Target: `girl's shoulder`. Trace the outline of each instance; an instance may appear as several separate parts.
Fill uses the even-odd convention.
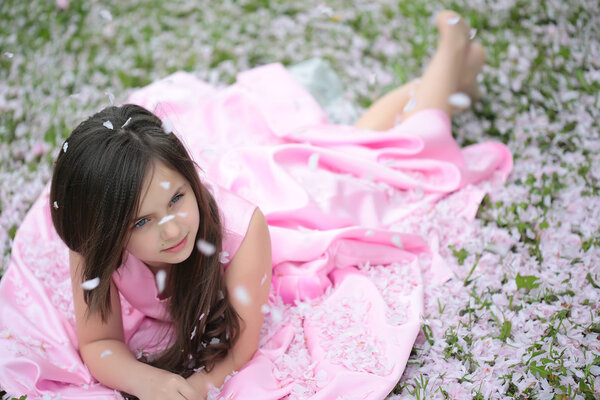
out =
[[[237,252],[242,242],[248,231],[249,225],[257,206],[227,189],[213,183],[209,183],[203,182],[214,197],[220,211],[223,228],[223,252],[221,258],[226,268]]]

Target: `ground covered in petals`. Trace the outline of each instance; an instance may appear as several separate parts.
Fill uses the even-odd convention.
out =
[[[271,1],[265,0],[223,1],[143,0],[121,1],[29,1],[5,0],[0,5],[0,127],[0,266],[9,264],[11,242],[21,220],[49,177],[53,160],[69,131],[84,117],[113,102],[122,103],[130,91],[179,70],[186,70],[217,86],[231,84],[238,71],[276,61],[288,66],[313,57],[325,58],[341,78],[349,108],[335,117],[348,123],[382,93],[421,74],[435,47],[437,34],[432,16],[446,7],[460,12],[477,31],[476,38],[488,51],[488,63],[480,77],[484,98],[474,109],[453,119],[457,139],[464,145],[489,139],[505,142],[513,152],[516,166],[506,186],[491,186],[474,222],[441,239],[440,252],[453,269],[454,277],[426,299],[423,327],[403,376],[389,399],[592,399],[600,397],[600,106],[600,4],[595,0],[556,0],[358,1]],[[439,217],[419,228],[423,235],[454,222]]]

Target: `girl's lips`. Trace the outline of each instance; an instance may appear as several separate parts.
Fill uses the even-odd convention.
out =
[[[184,248],[187,243],[187,235],[186,235],[181,242],[180,242],[174,246],[164,250],[163,251],[171,253],[175,253],[180,251]]]

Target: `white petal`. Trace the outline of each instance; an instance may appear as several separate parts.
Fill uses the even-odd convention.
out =
[[[217,294],[218,300],[220,300],[224,299],[224,295],[222,291],[220,289]]]
[[[470,35],[469,33],[470,40],[473,40],[475,38],[477,31],[477,29],[476,28],[472,28],[471,30],[470,28]]]
[[[370,230],[365,231],[365,234],[364,235],[368,237],[369,236],[373,236],[375,234],[374,230],[368,229]]]
[[[409,111],[413,109],[417,106],[417,101],[415,98],[411,98],[408,102],[403,109],[403,112],[405,112]]]
[[[105,350],[101,353],[100,358],[104,358],[105,357],[113,354],[112,351],[107,349],[108,350]]]
[[[115,101],[115,97],[111,92],[107,91],[104,93],[108,96],[110,104],[113,105],[114,105]]]
[[[167,118],[166,118],[162,120],[162,127],[165,133],[168,134],[172,133],[173,131],[173,129],[171,121]]]
[[[68,147],[68,142],[65,142],[63,146],[63,150],[66,154]]]
[[[107,128],[112,130],[113,129],[113,125],[112,122],[107,120],[107,121],[104,122],[103,125],[104,126]]]
[[[58,203],[59,202],[55,201],[53,202],[53,206],[56,210],[57,209],[59,208]]]
[[[266,282],[267,278],[267,274],[265,273],[261,279],[261,286]]]
[[[111,13],[107,10],[104,9],[100,11],[100,16],[108,21],[112,21],[113,18]]]
[[[234,290],[234,295],[241,303],[245,305],[249,305],[251,301],[250,297],[248,293],[248,292],[244,286],[237,286]]]
[[[202,313],[199,318],[199,320],[202,320],[204,318],[205,314],[206,313]]]
[[[219,261],[224,264],[225,264],[229,262],[229,257],[228,259],[229,253],[226,251],[222,251],[219,255]]]
[[[164,188],[166,190],[168,190],[170,188],[170,184],[172,184],[168,181],[162,181],[164,182],[160,182],[160,186]]]
[[[156,275],[155,277],[157,285],[158,291],[158,293],[162,293],[164,291],[166,278],[166,271],[163,270],[159,270]]]
[[[269,312],[270,310],[269,306],[267,304],[263,304],[261,307],[261,312],[265,314]]]
[[[190,339],[191,341],[195,336],[197,328],[197,326],[194,326],[194,328],[191,334]]]
[[[212,344],[216,344],[220,343],[220,339],[215,337],[216,338],[212,338],[210,342],[211,346]]]
[[[175,216],[173,215],[168,215],[164,217],[158,222],[158,225],[161,225],[175,218]]]
[[[196,244],[199,251],[203,254],[207,256],[210,256],[214,254],[216,250],[216,247],[212,244],[202,239],[199,239]]]
[[[393,235],[391,239],[392,243],[397,246],[397,247],[402,248],[403,246],[402,240],[399,235]]]
[[[186,217],[187,215],[187,213],[185,212],[178,212],[177,215],[181,217]]]
[[[99,277],[97,277],[86,281],[81,284],[81,287],[85,290],[92,290],[96,288],[99,284],[100,280]]]
[[[131,121],[131,117],[129,117],[126,121],[121,127],[121,128],[125,128],[129,123]]]
[[[455,16],[457,17],[452,17],[446,20],[446,23],[449,25],[456,25],[460,20],[460,16]]]
[[[456,92],[449,96],[448,100],[449,104],[458,108],[467,108],[471,105],[471,101],[468,95],[464,93],[460,92]]]
[[[313,171],[317,169],[319,161],[319,154],[315,153],[314,153],[309,157],[308,162],[308,167]]]

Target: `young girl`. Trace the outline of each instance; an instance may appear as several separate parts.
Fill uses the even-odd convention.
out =
[[[383,398],[400,378],[418,330],[423,294],[421,272],[440,282],[449,276],[436,254],[420,237],[394,229],[449,193],[486,178],[498,170],[504,179],[512,167],[510,152],[500,143],[485,143],[460,150],[450,135],[450,115],[466,106],[453,99],[478,98],[476,79],[486,56],[481,46],[469,40],[469,26],[455,12],[443,11],[435,19],[441,34],[438,48],[424,76],[380,98],[353,127],[328,125],[315,101],[276,63],[240,74],[237,85],[218,91],[181,72],[133,93],[128,105],[106,108],[80,124],[65,141],[57,159],[50,187],[31,209],[15,237],[11,262],[0,284],[0,386],[11,394],[26,394],[32,398],[58,396],[63,399],[137,397],[141,399],[202,399],[236,370],[220,391],[224,398],[338,397]],[[364,264],[401,265],[397,299],[384,296],[373,276],[356,268]],[[454,213],[472,219],[482,192],[464,188],[465,194]],[[289,304],[304,300],[314,312],[281,306],[278,298]],[[301,371],[283,364],[295,354]],[[416,263],[424,254],[434,261],[423,265]]]

